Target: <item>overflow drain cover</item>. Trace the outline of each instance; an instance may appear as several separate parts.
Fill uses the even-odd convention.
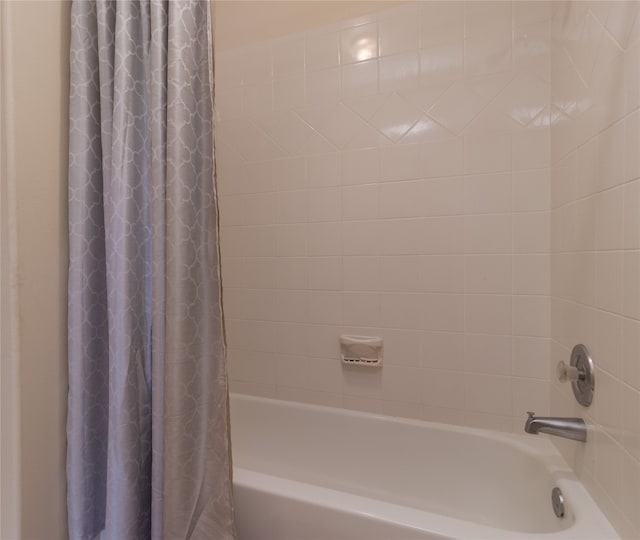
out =
[[[556,516],[560,518],[563,518],[565,514],[564,499],[560,488],[556,487],[552,491],[551,497],[553,510]]]

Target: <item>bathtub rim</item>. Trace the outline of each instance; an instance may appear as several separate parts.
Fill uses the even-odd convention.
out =
[[[532,533],[508,529],[495,528],[478,523],[350,493],[274,475],[234,465],[234,484],[249,488],[257,486],[278,496],[290,498],[290,490],[296,491],[305,502],[319,505],[332,510],[344,511],[344,507],[334,502],[345,498],[364,515],[371,515],[374,507],[384,521],[449,538],[452,529],[462,535],[458,538],[472,538],[476,540],[533,540],[547,536],[551,539],[598,540],[621,540],[616,531],[553,443],[545,437],[498,431],[374,413],[244,394],[230,393],[231,429],[233,433],[233,402],[237,400],[283,408],[294,408],[328,414],[337,414],[348,418],[372,420],[478,437],[507,445],[542,463],[565,496],[573,522],[556,531]],[[423,520],[430,524],[426,529]]]

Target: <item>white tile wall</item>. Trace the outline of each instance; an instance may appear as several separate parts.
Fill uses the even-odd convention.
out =
[[[505,430],[521,429],[525,409],[548,413],[548,367],[550,328],[549,189],[549,58],[551,11],[548,2],[404,2],[393,8],[355,19],[217,54],[217,141],[223,277],[232,389],[239,391]],[[378,372],[340,367],[338,337],[342,332],[383,336],[385,366]],[[605,233],[612,236],[621,223],[610,223]],[[622,204],[622,196],[601,205]]]
[[[553,380],[551,386],[551,412],[556,415],[584,416],[590,427],[587,445],[576,445],[557,440],[558,445],[624,538],[640,538],[640,456],[637,449],[640,436],[640,336],[640,287],[640,243],[640,161],[638,79],[640,40],[640,1],[587,3],[555,2],[552,22],[551,139],[552,166],[551,177],[552,354],[551,369],[561,359],[567,359],[571,347],[579,341],[588,346],[596,363],[596,391],[593,405],[586,410],[573,401],[570,389]]]

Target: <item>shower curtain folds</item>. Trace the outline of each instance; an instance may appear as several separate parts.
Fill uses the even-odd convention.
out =
[[[68,309],[69,381],[67,436],[68,521],[70,538],[86,540],[196,539],[223,540],[235,538],[231,492],[226,373],[219,283],[216,204],[214,185],[211,36],[209,2],[190,0],[76,1],[72,5],[69,179],[69,220],[70,256]]]

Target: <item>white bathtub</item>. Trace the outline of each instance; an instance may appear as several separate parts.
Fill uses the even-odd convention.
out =
[[[425,539],[488,540],[545,539],[606,540],[619,538],[594,502],[545,436],[513,435],[261,398],[232,395],[231,408],[236,516],[240,540],[412,540]],[[551,506],[551,489],[560,486],[565,498],[566,514],[562,519],[556,517]]]

